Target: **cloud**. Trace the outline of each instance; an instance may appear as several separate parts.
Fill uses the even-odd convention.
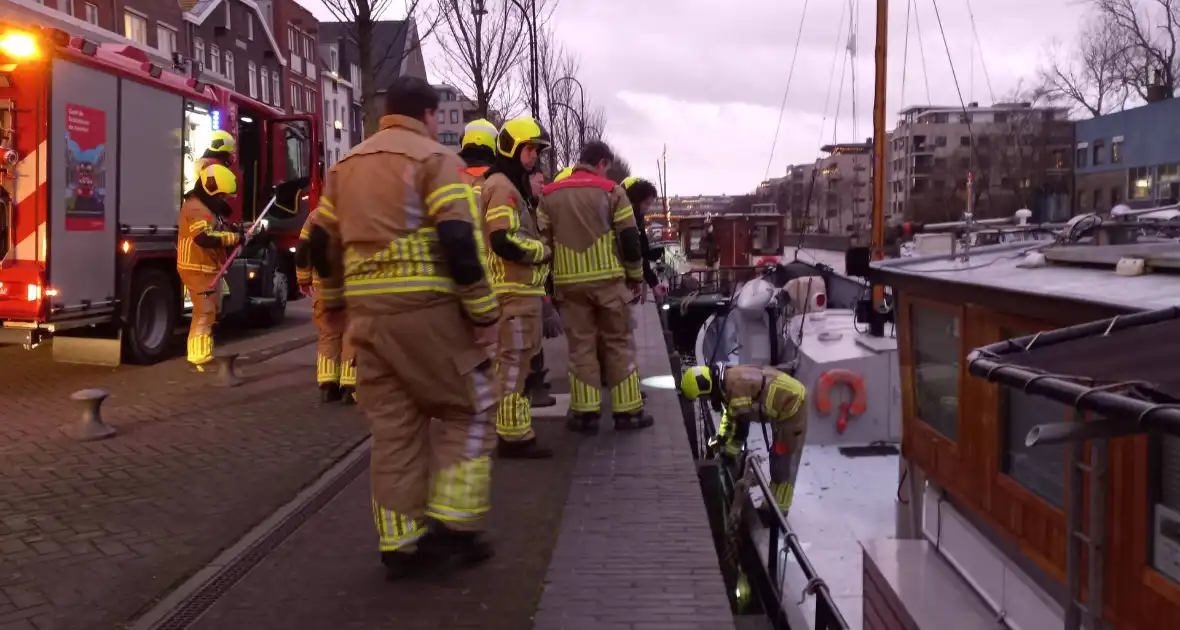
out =
[[[765,175],[795,46],[803,3],[777,0],[737,0],[728,4],[705,0],[560,0],[551,22],[560,40],[582,58],[579,77],[590,97],[606,109],[608,137],[639,174],[653,178],[655,162],[667,144],[670,191],[680,194],[721,193],[739,194],[752,190]],[[1048,42],[1072,39],[1083,10],[1075,0],[892,0],[889,18],[887,97],[887,126],[892,127],[902,106],[930,102],[956,106],[960,100],[947,56],[953,59],[963,100],[987,103],[1010,94],[1022,80],[1034,77]],[[814,161],[824,141],[862,141],[871,136],[874,66],[875,0],[810,0],[769,175],[783,174],[787,165]],[[854,16],[855,61],[848,63],[848,13]],[[437,45],[429,41],[424,46],[428,69],[440,54]],[[946,37],[945,46],[934,9],[936,1]],[[968,7],[974,8],[976,44]]]

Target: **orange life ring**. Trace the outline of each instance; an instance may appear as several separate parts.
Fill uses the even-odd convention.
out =
[[[758,267],[768,266],[777,264],[781,261],[778,257],[774,256],[764,256],[756,262],[753,266]]]
[[[867,408],[865,388],[863,377],[855,372],[845,369],[835,369],[824,373],[820,376],[815,399],[816,409],[822,414],[828,414],[832,411],[831,389],[839,384],[846,384],[852,393],[851,400],[840,404],[840,414],[837,424],[837,434],[842,434],[846,429],[849,417],[859,416],[865,412]]]

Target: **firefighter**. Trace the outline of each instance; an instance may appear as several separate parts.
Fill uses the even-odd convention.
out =
[[[636,222],[638,226],[643,256],[642,264],[644,281],[648,287],[654,289],[659,280],[651,266],[652,262],[658,260],[663,251],[653,251],[650,245],[646,231],[645,220],[646,211],[659,195],[655,186],[648,181],[637,177],[629,177],[623,180],[623,185],[636,216]]]
[[[344,309],[324,310],[322,297],[324,289],[311,264],[310,249],[311,231],[324,229],[315,224],[316,209],[309,215],[301,231],[295,255],[296,279],[301,293],[312,298],[312,314],[318,333],[316,378],[323,402],[343,401],[345,405],[355,404],[355,389],[357,378],[356,361],[351,342],[346,333],[346,318]]]
[[[491,544],[481,534],[490,504],[490,455],[496,439],[491,422],[499,396],[489,349],[496,342],[499,303],[484,273],[488,263],[474,191],[463,179],[464,164],[457,155],[436,141],[439,94],[424,80],[409,76],[396,79],[388,88],[379,130],[331,167],[314,224],[325,229],[310,231],[311,261],[324,287],[321,299],[328,312],[347,304],[350,333],[358,362],[357,397],[370,421],[372,498],[382,560],[389,579],[408,577],[441,564],[474,565],[492,556]]]
[[[497,349],[496,372],[502,398],[496,414],[497,452],[502,457],[535,459],[552,457],[552,451],[539,446],[531,424],[530,400],[524,394],[524,383],[530,371],[531,360],[540,348],[543,302],[551,252],[538,237],[531,201],[530,173],[538,166],[540,154],[550,146],[550,134],[532,117],[521,117],[507,121],[497,135],[497,160],[489,171],[480,196],[480,206],[485,236],[493,255],[489,262],[489,274],[501,308]]]
[[[198,178],[203,169],[210,164],[218,164],[228,167],[232,166],[234,152],[236,148],[236,143],[234,138],[230,133],[222,130],[212,132],[210,145],[202,155],[195,163],[194,168]]]
[[[529,399],[530,406],[534,408],[545,408],[555,406],[558,402],[550,392],[550,386],[546,378],[548,371],[545,367],[543,347],[539,347],[530,364],[530,372],[525,381],[524,395]],[[550,275],[546,282],[546,295],[543,300],[542,321],[543,338],[550,339],[561,336],[564,332],[560,319],[552,303],[552,280]],[[537,170],[530,177],[530,182],[532,197],[531,203],[533,208],[537,208],[546,182],[543,172]]]
[[[574,167],[571,166],[561,170],[555,176],[553,182],[559,182],[567,178],[574,173]]]
[[[546,187],[537,216],[542,237],[553,251],[553,278],[556,300],[569,345],[571,401],[568,426],[571,430],[596,433],[603,386],[609,389],[615,430],[649,428],[654,421],[644,413],[633,349],[629,303],[638,298],[642,279],[641,246],[633,210],[623,189],[604,177],[615,156],[605,143],[596,141],[585,144],[573,174]]]
[[[462,146],[459,155],[467,165],[465,172],[469,177],[468,183],[472,186],[476,194],[480,194],[488,171],[496,159],[496,138],[499,131],[491,122],[484,119],[478,119],[467,124],[462,139]]]
[[[685,371],[679,389],[690,401],[706,395],[715,409],[723,412],[718,434],[710,442],[710,448],[731,457],[736,456],[744,444],[752,422],[771,423],[773,444],[767,445],[771,479],[770,488],[777,504],[785,513],[790,507],[805,440],[807,427],[806,389],[798,380],[772,367],[756,366],[727,366],[718,364],[711,367],[695,366]]]
[[[186,193],[180,209],[177,249],[177,271],[192,301],[192,315],[187,344],[187,359],[199,372],[211,360],[213,347],[212,330],[223,290],[224,279],[216,290],[210,290],[214,280],[226,258],[228,250],[242,241],[245,235],[231,228],[225,222],[231,210],[224,198],[237,193],[237,180],[231,169],[219,164],[209,164],[198,175],[197,185]]]

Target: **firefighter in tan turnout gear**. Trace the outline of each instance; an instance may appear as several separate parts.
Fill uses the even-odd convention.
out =
[[[798,380],[774,368],[759,366],[727,366],[718,364],[711,367],[695,366],[688,369],[682,377],[680,389],[687,399],[694,400],[701,396],[707,396],[715,409],[723,413],[717,436],[710,443],[711,448],[735,457],[744,444],[752,422],[771,423],[773,440],[768,446],[771,482],[770,487],[776,502],[784,513],[789,509],[806,436],[807,421],[806,389]]]
[[[550,249],[539,239],[530,202],[531,196],[530,172],[538,166],[540,153],[550,145],[549,135],[534,118],[522,117],[507,121],[499,132],[497,143],[498,158],[488,173],[480,197],[480,208],[484,223],[484,232],[493,255],[489,261],[489,274],[501,308],[495,373],[503,396],[495,416],[499,455],[503,457],[530,458],[549,458],[553,451],[539,447],[531,423],[530,401],[524,390],[532,359],[540,349],[542,337],[542,314],[546,280],[549,270]]]
[[[388,578],[394,579],[443,565],[479,563],[493,554],[481,533],[490,504],[490,457],[495,438],[492,420],[498,398],[489,347],[495,342],[500,306],[485,276],[487,259],[474,192],[463,180],[464,163],[436,140],[439,96],[425,80],[403,76],[390,85],[379,129],[330,169],[323,194],[333,203],[319,207],[313,224],[324,228],[324,238],[311,231],[311,260],[322,279],[324,308],[329,311],[343,306],[332,290],[342,288],[358,364],[357,398],[370,421],[373,512]]]
[[[236,148],[236,143],[232,134],[223,130],[216,130],[211,134],[210,145],[201,156],[194,162],[194,172],[198,178],[203,170],[210,165],[217,164],[227,167],[232,166],[234,152]]]
[[[295,255],[296,279],[300,290],[303,295],[312,297],[312,317],[318,333],[316,378],[323,402],[334,402],[343,400],[346,405],[355,403],[354,393],[357,379],[356,361],[350,340],[346,334],[347,324],[345,309],[325,310],[323,297],[325,290],[311,263],[310,248],[311,235],[313,231],[322,232],[323,228],[315,224],[316,209],[308,217],[301,231]],[[331,211],[332,201],[322,194],[318,205]],[[339,300],[340,289],[336,289],[335,299]],[[317,238],[326,238],[326,234],[319,234]]]
[[[224,198],[237,193],[237,179],[228,168],[219,164],[210,164],[200,172],[195,187],[186,193],[180,209],[177,248],[177,271],[192,301],[192,316],[187,342],[187,360],[199,370],[214,357],[212,331],[223,291],[219,287],[213,291],[209,290],[227,255],[227,250],[238,244],[245,237],[224,221],[231,211]]]
[[[603,387],[609,389],[615,430],[650,427],[653,419],[644,413],[632,341],[631,302],[639,296],[642,268],[640,240],[633,210],[623,189],[604,177],[615,156],[607,144],[596,141],[583,146],[575,173],[546,187],[537,217],[542,238],[553,251],[552,271],[557,303],[565,329],[569,350],[571,399],[569,429],[591,433],[596,431]]]

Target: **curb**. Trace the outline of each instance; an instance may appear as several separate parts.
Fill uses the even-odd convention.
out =
[[[183,630],[191,626],[231,588],[362,473],[367,465],[372,440],[366,437],[345,453],[337,462],[288,502],[251,529],[246,534],[126,626],[130,630]]]

